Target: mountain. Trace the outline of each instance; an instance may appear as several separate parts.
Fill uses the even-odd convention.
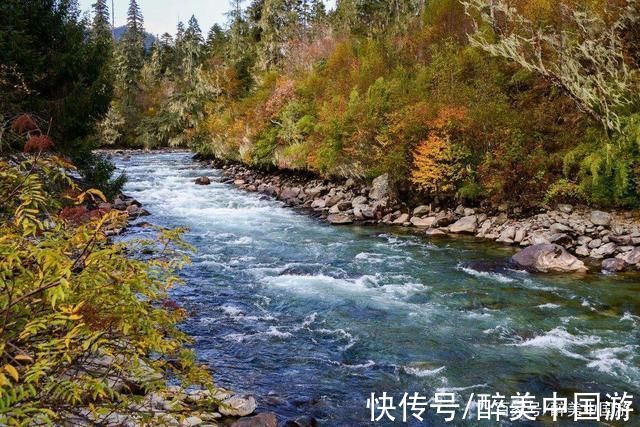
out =
[[[113,30],[113,34],[116,41],[119,41],[124,35],[126,31],[126,26],[122,25],[124,26],[117,27]],[[145,33],[145,49],[148,51],[156,40],[155,36],[149,33]]]

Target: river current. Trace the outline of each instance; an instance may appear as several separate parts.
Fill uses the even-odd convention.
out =
[[[471,392],[510,395],[528,392],[540,399],[554,394],[572,397],[574,392],[629,393],[640,399],[640,281],[637,277],[591,274],[585,277],[533,275],[511,269],[505,261],[513,253],[511,249],[472,240],[430,239],[402,229],[351,226],[333,227],[258,194],[251,194],[222,183],[221,172],[191,161],[190,153],[134,154],[129,161],[117,156],[116,165],[130,178],[124,191],[140,201],[153,215],[142,220],[165,227],[188,226],[186,240],[197,248],[192,264],[181,273],[186,284],[172,292],[172,297],[192,314],[182,327],[194,337],[194,347],[200,360],[212,366],[217,384],[257,395],[260,411],[274,411],[282,419],[313,415],[324,425],[370,425],[370,410],[365,406],[370,393],[394,395],[397,405],[404,392],[417,392],[431,399],[436,392],[454,392],[464,404]],[[443,417],[428,410],[423,425],[444,425]],[[212,186],[197,186],[192,182],[202,174],[212,177]],[[130,236],[145,236],[146,230],[133,227]],[[456,420],[452,425],[477,425]]]

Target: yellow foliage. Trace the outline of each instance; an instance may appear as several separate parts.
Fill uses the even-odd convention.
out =
[[[411,181],[415,184],[423,189],[437,193],[451,191],[453,187],[451,180],[453,174],[452,155],[451,149],[448,138],[441,138],[432,132],[427,139],[418,145],[414,153],[414,168],[411,174]]]

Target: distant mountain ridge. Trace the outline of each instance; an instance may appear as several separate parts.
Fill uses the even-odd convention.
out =
[[[121,40],[124,35],[126,31],[126,27],[124,24],[123,26],[117,27],[113,30],[113,35],[116,41],[117,41]],[[156,38],[154,35],[145,32],[145,50],[149,50],[156,40]]]

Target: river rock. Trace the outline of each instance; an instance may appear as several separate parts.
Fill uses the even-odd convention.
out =
[[[415,216],[413,217],[412,217],[410,221],[415,227],[420,228],[428,228],[432,227],[433,223],[434,223],[435,219],[434,217],[422,218]]]
[[[247,418],[243,418],[233,423],[231,427],[277,427],[278,425],[277,416],[273,413],[262,413],[255,416]]]
[[[627,264],[635,266],[639,266],[640,264],[640,248],[635,248],[630,252],[625,255],[623,259]]]
[[[586,257],[590,255],[590,251],[588,247],[584,246],[580,246],[576,248],[575,253],[580,256],[585,257]]]
[[[470,216],[467,216],[462,218],[449,227],[449,232],[457,234],[462,233],[467,233],[472,234],[477,231],[477,218],[474,214]]]
[[[552,225],[551,225],[550,229],[549,229],[552,234],[565,233],[571,232],[572,228],[564,224],[560,223],[556,223]]]
[[[210,178],[206,176],[201,176],[203,177],[200,177],[195,180],[195,184],[199,185],[203,185],[203,186],[212,184]]]
[[[369,193],[369,197],[374,200],[380,200],[388,198],[390,195],[391,189],[389,175],[385,174],[374,179],[372,183],[372,187]]]
[[[590,219],[593,224],[597,226],[609,226],[611,223],[612,218],[610,214],[606,212],[595,210],[591,212],[591,214]]]
[[[409,214],[403,213],[397,219],[393,221],[393,223],[398,225],[402,225],[408,222],[409,222],[410,219]]]
[[[358,206],[362,205],[366,205],[368,202],[368,201],[367,197],[363,196],[357,196],[351,200],[351,205],[355,207]]]
[[[353,223],[353,219],[351,216],[344,214],[332,214],[327,217],[327,221],[330,223],[334,225],[344,225],[351,224]]]
[[[200,418],[196,416],[191,416],[186,418],[180,423],[180,427],[193,427],[198,426],[204,423],[204,421]]]
[[[512,257],[512,261],[528,270],[540,272],[586,272],[587,270],[584,263],[568,252],[561,246],[553,244],[542,244],[528,247]]]
[[[455,213],[449,210],[447,211],[442,211],[437,214],[433,225],[435,227],[445,227],[451,224],[455,221]]]
[[[614,243],[608,243],[600,247],[592,250],[590,255],[592,258],[599,259],[606,257],[615,253],[616,251],[616,244]]]
[[[431,211],[431,207],[426,205],[421,205],[414,209],[413,214],[414,216],[418,216],[420,217],[429,214]]]
[[[316,209],[320,210],[325,208],[326,206],[326,201],[323,199],[316,199],[312,202],[311,207],[312,209]]]
[[[573,210],[573,206],[569,204],[558,204],[557,209],[561,212],[568,214],[571,214]]]
[[[342,200],[337,204],[333,206],[336,207],[341,211],[345,211],[351,209],[352,207],[353,206],[351,201],[346,200]]]
[[[621,259],[615,258],[610,258],[605,260],[604,260],[602,264],[602,270],[608,272],[620,272],[624,270],[626,266],[625,262]]]
[[[301,192],[301,188],[292,188],[286,187],[288,188],[284,188],[280,194],[280,198],[285,201],[290,202],[294,202],[298,200],[298,196],[299,196]]]
[[[243,417],[249,415],[254,412],[257,406],[255,399],[253,396],[234,395],[222,401],[219,406],[218,410],[222,415]]]
[[[514,240],[516,232],[516,227],[514,226],[508,226],[501,232],[497,240],[498,242],[503,243],[514,243]]]

